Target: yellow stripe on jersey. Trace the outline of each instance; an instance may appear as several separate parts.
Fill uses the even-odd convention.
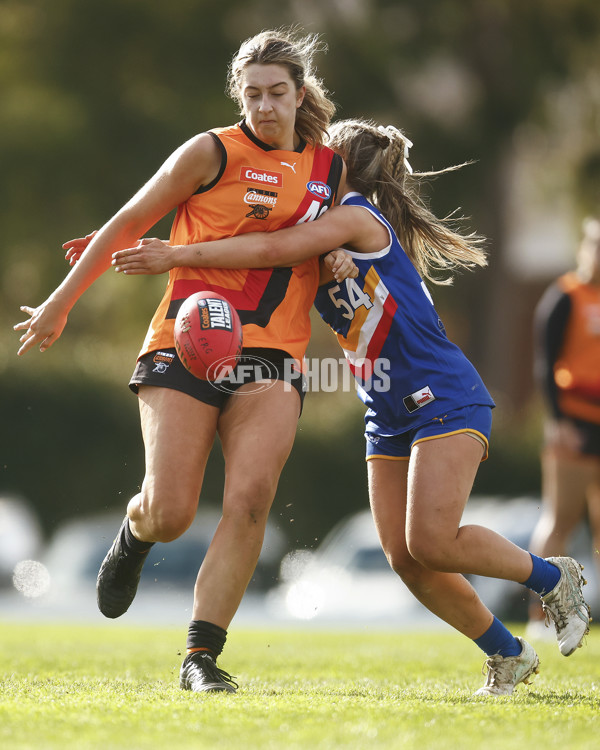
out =
[[[341,336],[338,337],[347,357],[352,364],[359,360],[366,359],[368,347],[373,335],[383,316],[385,303],[390,293],[373,266],[371,267],[365,278],[365,285],[364,290],[374,304],[368,311],[363,305],[358,311],[352,322],[347,339]]]
[[[347,337],[339,336],[340,343],[344,349],[350,352],[356,352],[359,346],[361,335],[365,322],[372,312],[379,318],[381,317],[382,308],[378,309],[377,299],[375,295],[375,290],[380,279],[374,267],[371,267],[365,278],[365,282],[364,291],[375,305],[369,311],[366,307],[362,306],[356,310]]]

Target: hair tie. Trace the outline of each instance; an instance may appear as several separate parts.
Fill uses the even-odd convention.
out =
[[[410,140],[403,135],[400,131],[392,126],[388,126],[391,130],[401,138],[404,146],[404,151],[403,158],[405,170],[410,174],[413,174],[413,169],[409,161],[409,151],[413,144]],[[377,129],[388,138],[388,146],[392,139],[388,132],[388,128],[380,125]]]
[[[389,135],[386,131],[386,128],[381,125],[377,127],[377,130],[381,135],[378,143],[384,151],[391,143],[391,139]]]
[[[410,140],[403,136],[404,148],[404,163],[406,170],[409,174],[413,174],[413,170],[411,165],[409,161],[409,151],[413,144]]]

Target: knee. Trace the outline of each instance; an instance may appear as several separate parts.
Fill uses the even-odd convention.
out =
[[[409,537],[408,542],[408,549],[411,556],[421,567],[429,571],[444,572],[451,572],[452,567],[450,562],[448,553],[440,542],[431,536],[427,535],[428,536]]]
[[[227,502],[224,504],[223,517],[223,522],[227,527],[243,530],[246,535],[255,533],[263,534],[266,526],[270,505],[265,506],[258,503],[238,501],[236,502]]]
[[[406,546],[395,549],[391,548],[386,551],[386,556],[391,567],[400,578],[404,584],[417,598],[430,592],[432,576],[435,572],[426,567],[413,557]]]
[[[162,512],[152,515],[149,520],[149,528],[154,540],[163,543],[167,543],[173,541],[178,538],[187,530],[194,520],[194,514],[173,513],[172,511],[166,513]]]
[[[143,539],[149,541],[165,543],[173,541],[179,537],[187,530],[194,520],[197,506],[197,499],[190,503],[182,503],[180,497],[175,498],[164,493],[158,498],[147,492],[143,492],[129,504],[128,514],[131,520],[140,531]]]
[[[264,528],[275,493],[276,487],[267,479],[259,478],[242,484],[228,486],[225,491],[223,509],[223,516],[225,520],[252,528]]]
[[[537,545],[547,543],[564,545],[574,533],[581,520],[581,516],[569,517],[559,517],[553,512],[544,512],[540,518],[534,530],[532,537]]]
[[[408,586],[417,581],[422,569],[421,565],[413,558],[405,545],[396,545],[392,544],[384,546],[384,552],[391,568],[402,580]]]

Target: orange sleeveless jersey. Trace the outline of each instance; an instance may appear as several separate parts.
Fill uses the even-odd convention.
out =
[[[558,390],[558,400],[560,409],[567,415],[600,425],[600,288],[580,281],[575,273],[568,273],[559,279],[559,286],[569,295],[571,302],[571,311],[566,329],[562,347],[554,368],[555,380]]]
[[[236,125],[210,131],[222,153],[221,172],[210,185],[204,187],[178,207],[170,238],[171,244],[187,244],[232,236],[248,232],[269,231],[315,219],[334,202],[343,166],[342,159],[327,147],[313,147],[303,143],[297,151],[276,150],[258,140],[243,121]],[[313,258],[294,268],[260,269],[211,269],[184,267],[171,270],[166,291],[152,320],[140,354],[174,346],[173,330],[175,317],[184,299],[198,291],[210,290],[224,295],[238,311],[243,325],[243,346],[281,349],[301,361],[304,355],[310,335],[309,313],[318,287],[318,258]]]

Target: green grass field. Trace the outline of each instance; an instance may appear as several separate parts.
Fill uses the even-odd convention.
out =
[[[186,630],[113,626],[19,625],[0,623],[1,682],[0,717],[0,747],[4,750],[40,749],[45,750],[125,750],[209,748],[308,749],[342,748],[503,749],[535,747],[569,750],[600,747],[600,629],[592,630],[585,648],[564,659],[554,644],[540,644],[541,672],[530,686],[519,686],[513,696],[494,700],[471,697],[482,682],[483,655],[471,642],[451,632],[382,632],[369,628],[346,631],[232,629],[220,666],[238,676],[239,693],[198,695],[179,690],[177,683]]]

